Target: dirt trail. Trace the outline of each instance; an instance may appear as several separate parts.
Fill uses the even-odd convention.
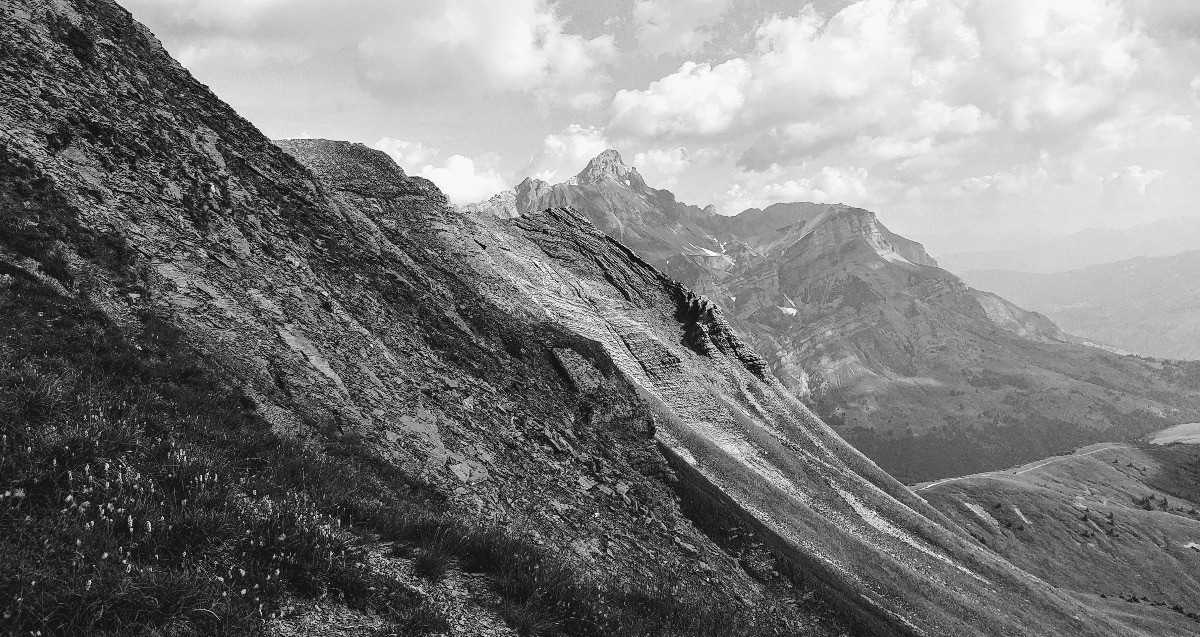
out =
[[[956,477],[946,478],[922,485],[918,485],[912,490],[919,492],[951,482],[967,479],[988,477],[999,475],[1007,475],[1018,476],[1050,465],[1065,459],[1092,455],[1099,452],[1117,448],[1127,448],[1127,445],[1115,444],[1106,444],[1106,445],[1081,453],[1077,452],[1066,456],[1058,456],[1038,462],[1032,465],[1026,465],[1004,471],[995,471]]]

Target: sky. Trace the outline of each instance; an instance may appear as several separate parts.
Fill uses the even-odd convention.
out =
[[[654,186],[671,189],[680,200],[730,214],[787,200],[844,203],[873,209],[890,228],[941,252],[1029,245],[1049,235],[1093,227],[1125,227],[1174,216],[1200,215],[1200,0],[825,0],[811,3],[754,0],[121,0],[197,78],[272,138],[319,137],[357,141],[390,153],[407,173],[430,178],[457,204],[482,200],[531,176],[558,183],[574,175],[598,152],[613,147]]]

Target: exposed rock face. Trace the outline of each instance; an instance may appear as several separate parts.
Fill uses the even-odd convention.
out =
[[[527,181],[518,187],[517,208],[523,214],[549,206],[571,206],[667,274],[724,308],[727,321],[753,343],[771,371],[798,396],[810,401],[846,437],[895,476],[914,481],[1007,466],[1097,441],[1125,439],[1200,415],[1196,387],[1181,387],[1149,364],[1084,347],[1043,316],[1026,311],[993,294],[973,290],[937,264],[918,243],[890,232],[871,211],[842,205],[800,203],[778,204],[728,217],[678,203],[669,192],[650,188],[621,168],[616,153],[606,152],[574,180],[553,186]]]

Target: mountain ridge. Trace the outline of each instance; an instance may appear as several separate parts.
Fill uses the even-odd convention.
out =
[[[1197,388],[1179,388],[1185,400],[1163,400],[1174,381],[1144,363],[1112,357],[1060,329],[1050,319],[989,292],[974,289],[944,269],[917,243],[889,231],[874,212],[840,204],[788,203],[726,216],[679,203],[670,192],[614,178],[584,186],[572,180],[554,186],[526,179],[517,189],[510,218],[548,206],[571,206],[660,269],[725,308],[731,325],[751,340],[776,377],[813,406],[845,436],[894,474],[912,481],[984,470],[1069,450],[1088,442],[1136,437],[1179,419],[1187,420],[1197,407]],[[604,165],[620,156],[606,152]],[[1031,400],[1015,399],[1013,391]]]

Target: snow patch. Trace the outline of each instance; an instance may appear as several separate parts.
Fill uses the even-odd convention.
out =
[[[911,266],[915,264],[893,251],[881,251],[880,256],[889,261],[895,263],[903,264]]]
[[[1200,423],[1189,423],[1175,426],[1159,432],[1152,437],[1151,444],[1160,445],[1166,445],[1175,443],[1188,444],[1200,444]]]
[[[1022,511],[1015,505],[1013,505],[1012,508],[1015,513],[1026,525],[1032,525],[1032,523]]]
[[[878,512],[869,508],[851,493],[836,485],[832,485],[837,492],[853,509],[859,517],[876,530],[900,540],[917,550],[979,580],[983,581],[982,577],[970,570],[954,562],[951,558],[936,551],[920,542],[910,534],[882,517]]]
[[[993,517],[980,506],[978,504],[967,502],[963,502],[964,506],[984,523],[994,528],[999,528],[999,524],[995,518]]]
[[[777,306],[778,309],[786,315],[794,318],[797,314],[797,309],[789,307]]]

